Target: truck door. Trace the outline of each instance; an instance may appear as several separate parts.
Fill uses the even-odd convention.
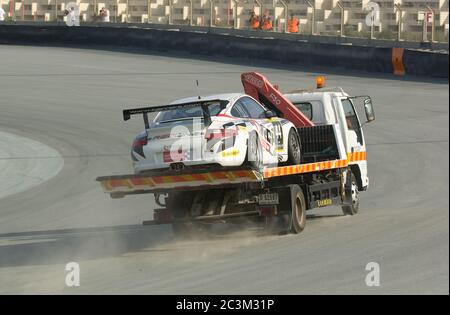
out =
[[[353,103],[349,98],[342,98],[341,101],[342,106],[345,116],[347,131],[347,158],[353,173],[358,181],[358,185],[360,190],[367,188],[368,184],[367,168],[366,149],[363,131],[361,127],[361,124]]]

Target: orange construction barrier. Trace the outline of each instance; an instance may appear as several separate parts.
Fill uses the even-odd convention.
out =
[[[404,48],[393,48],[392,51],[392,63],[395,75],[401,75],[401,76],[405,75],[405,68],[403,64],[403,60]]]

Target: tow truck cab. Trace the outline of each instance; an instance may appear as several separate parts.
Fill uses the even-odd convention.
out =
[[[309,119],[317,126],[330,125],[334,125],[335,129],[339,130],[345,151],[352,173],[355,175],[359,190],[367,190],[369,183],[366,155],[366,145],[361,121],[356,108],[357,104],[356,100],[363,100],[364,108],[366,112],[367,123],[374,119],[371,100],[369,96],[359,96],[353,97],[346,93],[340,88],[325,89],[294,91],[290,92],[283,95],[290,101]]]

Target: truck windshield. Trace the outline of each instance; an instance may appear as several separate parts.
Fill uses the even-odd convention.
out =
[[[199,117],[199,118],[203,117],[202,109],[200,106],[186,108],[182,108],[171,110],[161,112],[155,117],[154,122],[161,123],[179,120],[189,119]],[[208,106],[209,110],[211,116],[217,116],[223,108],[227,105],[222,103],[217,102],[212,104]]]

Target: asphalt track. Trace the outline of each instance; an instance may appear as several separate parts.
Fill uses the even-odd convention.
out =
[[[228,231],[197,241],[175,241],[169,226],[141,226],[139,222],[151,218],[155,204],[150,196],[135,196],[113,201],[103,193],[94,179],[98,176],[130,172],[129,148],[132,138],[143,126],[140,118],[125,123],[120,119],[123,107],[148,104],[161,104],[197,93],[194,82],[199,79],[201,94],[241,91],[239,73],[258,69],[284,90],[313,87],[315,73],[257,65],[77,49],[0,46],[0,131],[37,141],[57,151],[64,161],[63,169],[55,176],[27,190],[0,198],[0,293],[32,293],[245,294],[326,294],[449,293],[449,217],[448,213],[449,117],[448,82],[430,80],[423,82],[336,72],[328,75],[328,86],[341,86],[352,94],[369,94],[373,97],[377,118],[374,123],[365,126],[371,184],[370,190],[362,194],[360,214],[345,218],[338,207],[310,212],[306,229],[301,235],[263,236],[253,229]],[[72,261],[79,262],[81,270],[81,286],[67,288],[64,281],[66,275],[65,264]],[[381,282],[379,287],[365,286],[366,264],[373,261],[380,264]],[[33,151],[22,150],[19,156],[7,156],[11,164],[16,159],[37,159]],[[20,137],[14,145],[21,145]]]

